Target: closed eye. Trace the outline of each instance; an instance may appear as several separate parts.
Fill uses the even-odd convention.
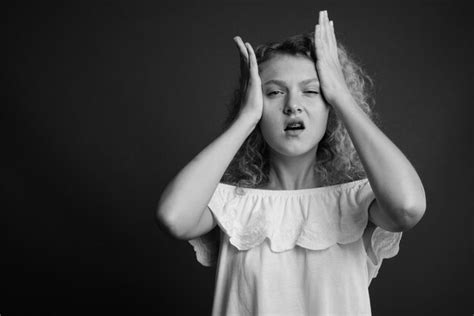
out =
[[[273,91],[266,94],[269,96],[274,95],[276,95],[280,93],[284,93],[280,91]],[[306,93],[319,94],[319,92],[317,91],[305,91]]]
[[[271,96],[269,95],[275,95],[281,92],[282,91],[271,91],[273,92],[269,92],[267,95]]]

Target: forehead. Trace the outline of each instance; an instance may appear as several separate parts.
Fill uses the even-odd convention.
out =
[[[285,81],[290,82],[294,81],[299,82],[306,79],[313,78],[318,78],[314,63],[309,57],[302,56],[284,55],[279,54],[259,65],[260,69],[260,77],[263,83],[269,80],[274,79],[284,80]]]

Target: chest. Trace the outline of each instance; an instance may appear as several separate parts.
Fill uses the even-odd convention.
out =
[[[227,240],[223,240],[222,263],[229,267],[228,273],[238,282],[243,282],[251,286],[277,287],[286,284],[304,283],[310,275],[312,282],[326,282],[337,279],[343,282],[352,278],[356,275],[360,276],[367,272],[366,265],[366,258],[363,239],[347,244],[335,244],[325,249],[313,250],[296,245],[291,249],[280,252],[271,251],[269,239],[265,239],[260,245],[244,251],[240,251],[231,245]]]

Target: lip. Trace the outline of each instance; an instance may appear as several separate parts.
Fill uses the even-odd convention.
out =
[[[285,122],[284,127],[284,129],[286,129],[288,125],[292,124],[299,123],[303,126],[303,129],[306,129],[305,124],[303,120],[298,118],[292,118]]]
[[[294,137],[299,136],[302,132],[303,134],[304,129],[298,129],[296,130],[289,130],[285,131],[285,133],[287,136],[291,136]]]

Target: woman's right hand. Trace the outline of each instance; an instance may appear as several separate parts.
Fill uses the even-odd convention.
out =
[[[241,86],[240,88],[243,94],[243,97],[241,101],[239,116],[245,116],[251,120],[255,120],[255,124],[257,124],[261,117],[263,112],[263,99],[261,81],[258,71],[258,66],[254,50],[248,41],[244,44],[242,40],[238,35],[234,39],[240,53],[240,65],[241,75],[240,82]]]

